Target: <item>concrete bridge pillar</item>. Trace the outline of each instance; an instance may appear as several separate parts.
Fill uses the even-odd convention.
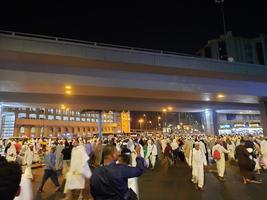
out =
[[[101,138],[102,138],[103,135],[102,130],[103,123],[102,120],[102,111],[98,111],[98,137]]]
[[[3,116],[2,115],[3,110],[3,106],[0,102],[0,138],[2,135],[2,120]]]
[[[264,136],[267,136],[267,102],[263,102],[260,104],[261,120],[261,125],[263,129],[263,132]]]
[[[207,109],[202,113],[202,117],[204,126],[204,130],[206,134],[217,135],[218,135],[218,122],[216,110],[208,109]]]

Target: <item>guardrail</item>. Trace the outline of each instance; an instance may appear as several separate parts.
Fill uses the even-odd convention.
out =
[[[181,56],[194,57],[201,58],[200,56],[175,52],[170,51],[160,50],[145,48],[134,47],[119,45],[110,44],[98,42],[94,42],[81,40],[64,38],[60,37],[49,36],[34,34],[18,32],[14,32],[10,31],[0,30],[0,34],[3,34],[13,36],[30,37],[40,39],[54,40],[55,41],[70,42],[80,44],[97,46],[98,47],[103,47],[114,48],[130,50],[134,51],[145,52],[171,55],[177,55]]]

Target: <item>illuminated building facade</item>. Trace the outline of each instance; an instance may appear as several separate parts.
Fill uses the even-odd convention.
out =
[[[2,127],[1,129],[2,137],[6,138],[15,136],[16,137],[56,137],[79,136],[89,136],[99,133],[98,126],[99,113],[94,111],[83,113],[79,111],[72,110],[68,109],[41,108],[25,107],[4,107],[3,105],[2,110],[1,121]],[[130,120],[124,115],[129,115],[129,112],[121,112],[123,113],[108,111],[110,112],[105,112],[101,112],[102,118],[102,133],[105,134],[125,132],[128,132],[130,125]],[[129,124],[127,127],[127,123]]]

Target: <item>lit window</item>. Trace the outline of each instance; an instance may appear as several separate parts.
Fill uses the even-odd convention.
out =
[[[81,121],[84,122],[87,120],[85,118],[81,118]]]
[[[63,119],[64,121],[68,121],[68,117],[66,116],[64,116]]]
[[[77,116],[76,121],[80,121],[80,118],[78,117]]]
[[[36,119],[37,118],[36,114],[29,114],[29,118],[32,119]]]
[[[56,116],[56,120],[62,120],[62,117],[60,116]]]
[[[24,127],[20,127],[20,132],[21,134],[25,133],[25,128]]]
[[[48,115],[48,120],[54,120],[54,116],[52,115]]]
[[[70,117],[70,121],[74,121],[76,119],[74,117]]]
[[[35,127],[32,127],[31,129],[31,133],[35,133]]]
[[[45,119],[45,115],[39,115],[39,119]]]
[[[91,122],[91,119],[89,118],[87,118],[87,122]]]
[[[26,118],[26,113],[18,113],[18,118]]]

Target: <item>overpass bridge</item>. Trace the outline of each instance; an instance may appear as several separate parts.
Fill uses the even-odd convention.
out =
[[[103,44],[53,37],[1,31],[0,36],[0,102],[4,103],[56,107],[63,104],[76,109],[116,110],[147,111],[161,111],[163,107],[172,106],[176,111],[197,112],[211,110],[210,116],[217,110],[261,110],[263,127],[267,128],[267,108],[266,104],[267,98],[267,66],[221,61],[178,54],[169,52],[141,49]],[[71,89],[70,94],[66,94],[68,85]],[[211,126],[213,120],[211,116]]]

